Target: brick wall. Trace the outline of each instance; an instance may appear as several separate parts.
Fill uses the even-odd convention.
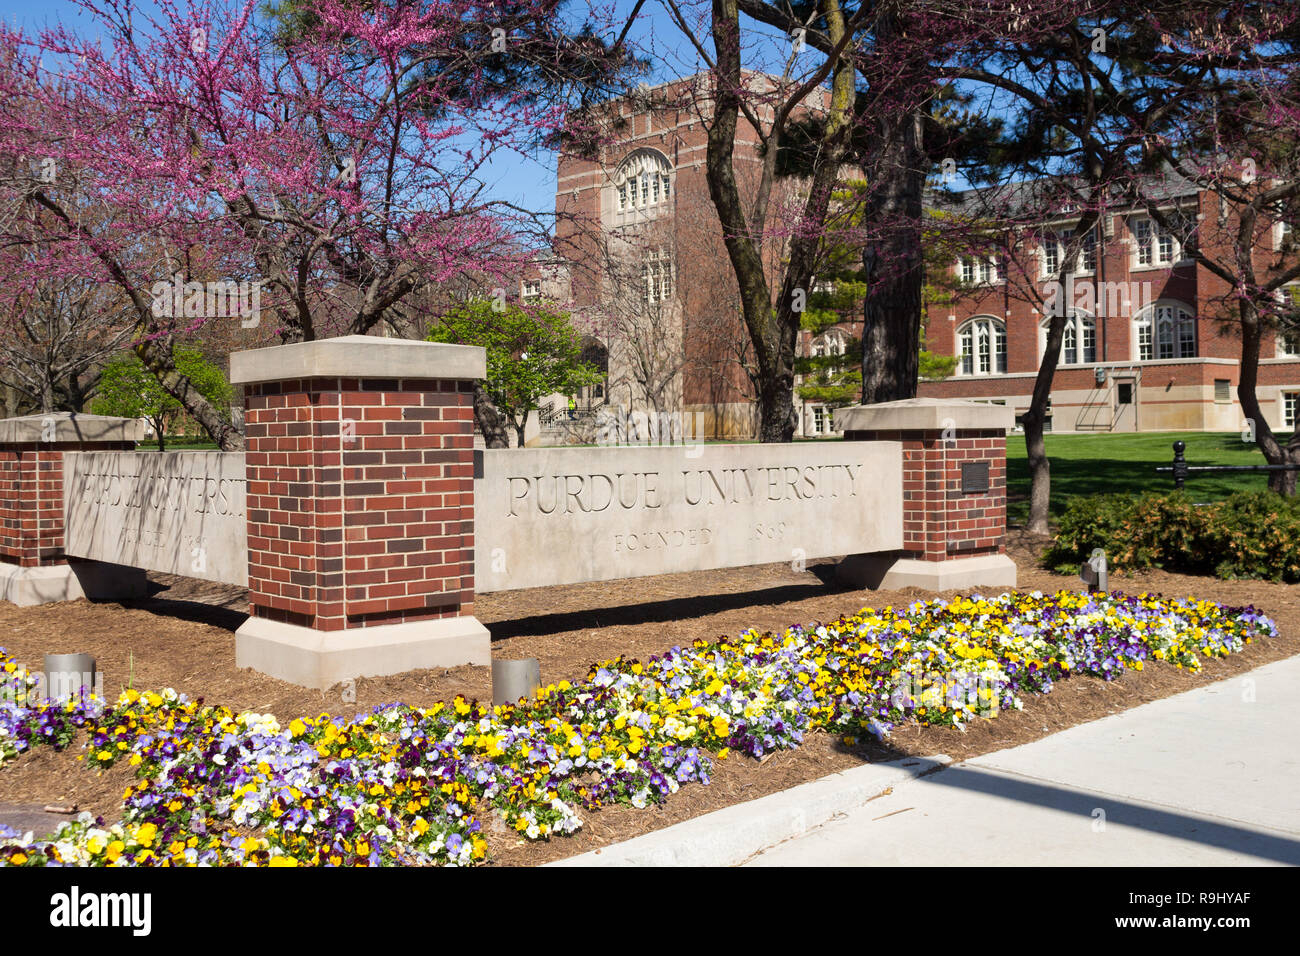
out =
[[[874,431],[845,431],[846,440],[900,441],[903,448],[903,499],[904,557],[930,561],[940,561],[977,555],[1003,553],[1006,516],[1006,438],[1002,430],[964,430],[945,440],[939,431]],[[987,493],[963,493],[960,486],[963,463],[988,461],[989,486]]]
[[[63,456],[64,451],[107,451],[134,450],[134,442],[60,442],[56,444],[0,444],[0,562],[27,567],[65,564]]]
[[[250,613],[256,616],[326,631],[473,614],[473,491],[472,382],[320,378],[246,385],[247,493]]]

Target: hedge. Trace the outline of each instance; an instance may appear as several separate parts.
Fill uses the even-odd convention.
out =
[[[1300,580],[1300,498],[1285,498],[1267,491],[1236,493],[1219,502],[1198,505],[1184,493],[1106,494],[1073,499],[1060,519],[1054,543],[1042,557],[1046,567],[1077,573],[1079,563],[1099,548],[1105,550],[1109,567],[1121,570],[1152,568],[1195,574],[1212,574],[1221,578],[1251,578],[1292,583]]]

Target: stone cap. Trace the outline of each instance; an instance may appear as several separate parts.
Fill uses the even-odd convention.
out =
[[[852,431],[941,431],[948,428],[959,430],[1011,430],[1015,424],[1015,411],[1008,406],[961,400],[922,397],[835,409],[834,422],[837,430]]]
[[[145,433],[145,423],[139,419],[94,415],[59,411],[0,420],[0,444],[76,444],[90,442],[138,442],[143,440]]]
[[[471,380],[485,378],[487,353],[480,347],[361,335],[339,337],[238,352],[230,354],[230,380],[233,385],[310,378],[366,378]]]

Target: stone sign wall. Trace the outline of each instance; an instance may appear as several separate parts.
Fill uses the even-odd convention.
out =
[[[65,454],[64,500],[67,555],[232,584],[247,585],[247,524],[245,514],[245,457],[243,453],[205,452],[85,452]]]
[[[902,546],[902,455],[898,442],[838,442],[817,444],[510,449],[486,450],[475,483],[475,589],[485,592],[641,576],[898,549]]]

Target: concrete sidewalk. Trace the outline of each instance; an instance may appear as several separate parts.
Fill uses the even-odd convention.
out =
[[[865,770],[879,775],[885,767],[866,767],[824,779],[567,861],[571,865],[619,865],[678,862],[775,866],[810,865],[1300,865],[1300,656],[1217,683],[1066,730],[1038,741],[924,773],[902,774],[889,782],[889,792],[864,801],[860,779],[851,787],[844,782]],[[809,787],[821,787],[820,796],[801,822],[790,815],[806,803]],[[746,831],[766,834],[764,841],[737,839]],[[774,837],[781,819],[789,821],[784,836]],[[836,810],[833,792],[844,792]]]

